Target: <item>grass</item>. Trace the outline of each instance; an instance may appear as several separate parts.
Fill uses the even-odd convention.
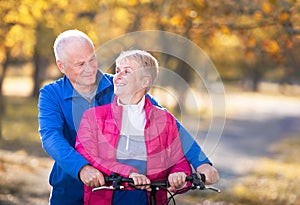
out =
[[[21,97],[5,97],[4,100],[6,107],[5,115],[2,115],[2,138],[0,141],[0,204],[8,204],[13,205],[20,204],[29,205],[47,204],[47,199],[49,195],[49,186],[47,182],[49,172],[52,162],[46,155],[41,146],[38,130],[37,113],[37,100],[33,98]]]
[[[41,143],[38,131],[38,127],[37,116],[38,112],[37,107],[37,101],[35,98],[21,97],[4,97],[5,107],[5,113],[2,117],[2,138],[0,141],[0,149],[15,150],[24,150],[26,153],[39,156],[46,156],[41,147]]]

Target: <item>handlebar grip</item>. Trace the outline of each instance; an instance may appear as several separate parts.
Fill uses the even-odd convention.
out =
[[[206,178],[205,174],[201,173],[200,174],[201,181],[205,183],[206,182]]]
[[[120,181],[120,183],[125,182],[130,183],[134,183],[133,179],[131,178],[124,178],[121,176],[117,174],[113,174],[115,173],[111,174],[110,176],[106,176],[106,174],[104,177],[105,183],[115,182],[119,183]]]
[[[186,177],[186,181],[190,181],[191,183],[196,177],[196,179],[200,179],[204,184],[206,180],[206,178],[205,174],[202,173],[198,174],[199,173],[195,173],[191,174],[191,175]]]

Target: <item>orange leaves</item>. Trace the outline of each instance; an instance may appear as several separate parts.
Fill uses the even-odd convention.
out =
[[[264,40],[262,45],[262,49],[267,52],[274,55],[278,53],[279,53],[280,49],[280,48],[278,44],[275,40],[267,39],[265,40]]]
[[[250,50],[246,50],[245,57],[247,61],[251,62],[252,61],[253,62],[255,58],[255,53],[254,52]]]
[[[261,20],[263,17],[263,15],[261,11],[255,11],[253,15],[254,19],[257,20]]]
[[[256,43],[256,38],[254,36],[250,36],[248,39],[247,43],[247,47],[252,48],[256,47],[257,41]]]
[[[286,22],[289,18],[290,16],[288,12],[283,12],[278,16],[278,20],[281,24],[282,23]]]
[[[292,48],[293,46],[293,42],[291,40],[287,40],[286,43],[286,47],[288,48]]]

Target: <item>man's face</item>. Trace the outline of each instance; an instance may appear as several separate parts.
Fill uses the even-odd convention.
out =
[[[83,86],[90,86],[95,84],[98,65],[96,57],[94,51],[93,47],[87,42],[80,42],[74,41],[71,43],[69,43],[65,46],[61,63],[60,69],[68,78],[74,87]]]
[[[119,62],[120,63],[116,65],[116,69],[115,71],[116,73],[114,77],[114,91],[117,96],[122,100],[122,99],[127,101],[125,102],[131,103],[135,101],[136,99],[141,100],[139,98],[144,95],[145,91],[145,87],[143,83],[143,79],[141,70],[136,62],[124,59]]]

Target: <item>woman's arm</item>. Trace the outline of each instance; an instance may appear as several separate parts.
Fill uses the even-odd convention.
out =
[[[95,119],[95,113],[94,108],[90,110],[86,111],[83,115],[77,135],[75,149],[80,153],[88,160],[90,164],[99,170],[104,174],[109,175],[114,172],[119,174],[127,178],[131,172],[138,172],[136,169],[130,166],[117,162],[114,156],[115,150],[108,150],[113,148],[113,146],[107,142],[97,129],[105,126],[100,123],[106,123]],[[109,157],[102,156],[98,153],[100,149],[105,149],[105,152],[110,153]],[[98,138],[102,138],[101,143],[100,144]]]

